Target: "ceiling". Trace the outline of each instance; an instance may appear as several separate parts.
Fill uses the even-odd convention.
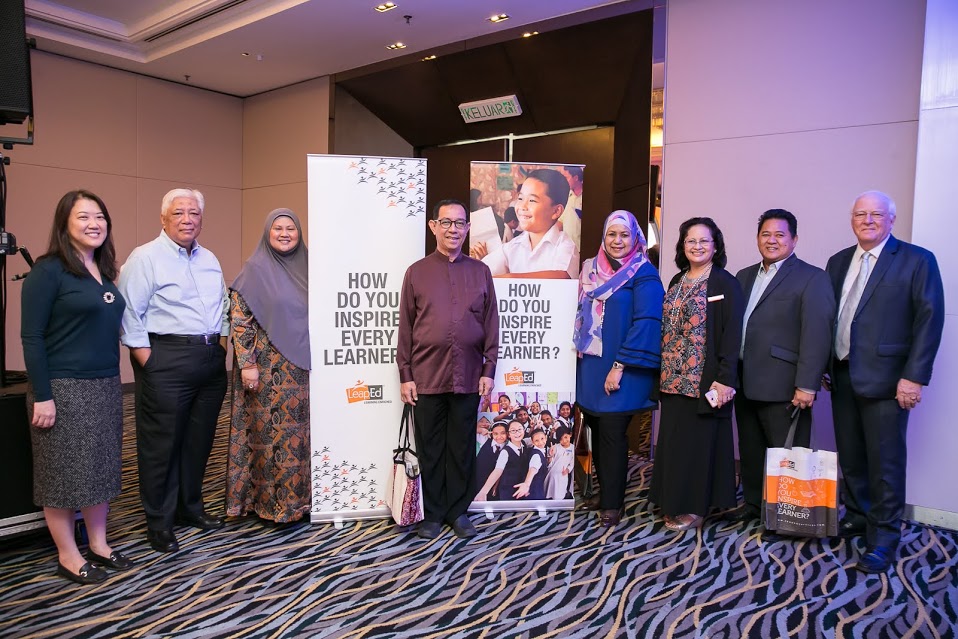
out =
[[[58,54],[241,97],[246,97],[302,81],[397,59],[450,50],[447,45],[478,39],[520,37],[524,27],[534,28],[576,19],[574,14],[603,7],[634,10],[663,4],[664,0],[395,0],[398,7],[382,14],[373,9],[378,0],[25,0],[27,35],[36,38],[38,49]],[[499,13],[507,13],[511,19],[494,25],[486,18]],[[408,47],[394,52],[386,46],[400,40]]]
[[[638,11],[548,31],[531,38],[516,37],[497,43],[451,52],[426,62],[419,60],[336,80],[338,84],[413,146],[420,147],[513,134],[522,135],[587,126],[616,124],[622,111],[631,90],[644,95],[644,105],[650,102],[652,11]],[[456,105],[495,96],[516,95],[522,114],[504,119],[465,123]]]

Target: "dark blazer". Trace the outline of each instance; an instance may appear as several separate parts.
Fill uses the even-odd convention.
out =
[[[890,236],[870,275],[851,326],[850,339],[849,370],[853,389],[857,395],[872,398],[894,398],[900,378],[925,385],[929,383],[936,354],[940,343],[944,320],[944,291],[937,262],[932,252]],[[837,253],[829,259],[826,269],[833,285],[836,307],[840,302],[841,292],[856,246],[852,246]]]
[[[741,389],[748,399],[766,402],[786,402],[792,399],[796,387],[817,391],[831,355],[836,302],[829,278],[824,271],[801,260],[793,254],[780,263],[776,274],[767,286],[749,318],[745,332]],[[742,288],[746,306],[759,270],[760,263],[741,270],[736,276]]]
[[[700,386],[700,395],[698,409],[699,414],[712,414],[722,417],[731,417],[734,402],[729,402],[719,409],[713,409],[704,395],[714,381],[733,388],[738,386],[737,373],[745,304],[740,284],[728,271],[714,265],[707,281],[707,297],[715,301],[707,302],[705,358]],[[678,283],[682,275],[682,271],[670,280],[669,289]]]

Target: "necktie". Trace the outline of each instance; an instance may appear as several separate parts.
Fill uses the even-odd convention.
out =
[[[843,360],[848,357],[850,350],[850,329],[868,277],[870,253],[866,252],[861,255],[862,262],[859,271],[840,313],[836,338],[836,355],[839,360]]]

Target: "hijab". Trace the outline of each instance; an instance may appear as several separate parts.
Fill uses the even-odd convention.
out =
[[[308,255],[298,217],[290,209],[278,208],[267,215],[263,234],[259,244],[230,287],[241,295],[259,324],[266,333],[269,341],[284,357],[299,368],[309,370],[311,364],[308,319]],[[284,216],[290,218],[294,223],[299,234],[299,242],[294,249],[285,254],[275,250],[269,243],[270,230],[276,219]]]
[[[598,356],[602,356],[602,323],[605,301],[632,278],[639,269],[647,260],[645,253],[646,240],[638,225],[636,218],[629,212],[624,210],[616,210],[609,215],[604,224],[601,244],[596,257],[586,260],[580,273],[579,297],[573,339],[576,348],[580,353]],[[628,229],[633,240],[631,250],[619,260],[612,259],[605,251],[605,237],[611,225],[623,225]]]

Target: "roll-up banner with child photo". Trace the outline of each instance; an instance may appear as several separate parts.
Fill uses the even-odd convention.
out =
[[[470,511],[572,509],[575,456],[572,410],[575,388],[576,352],[571,342],[577,302],[583,175],[583,165],[475,162],[471,163],[470,255],[487,263],[494,277],[500,321],[500,346],[493,394],[481,401],[476,426],[476,494]]]

